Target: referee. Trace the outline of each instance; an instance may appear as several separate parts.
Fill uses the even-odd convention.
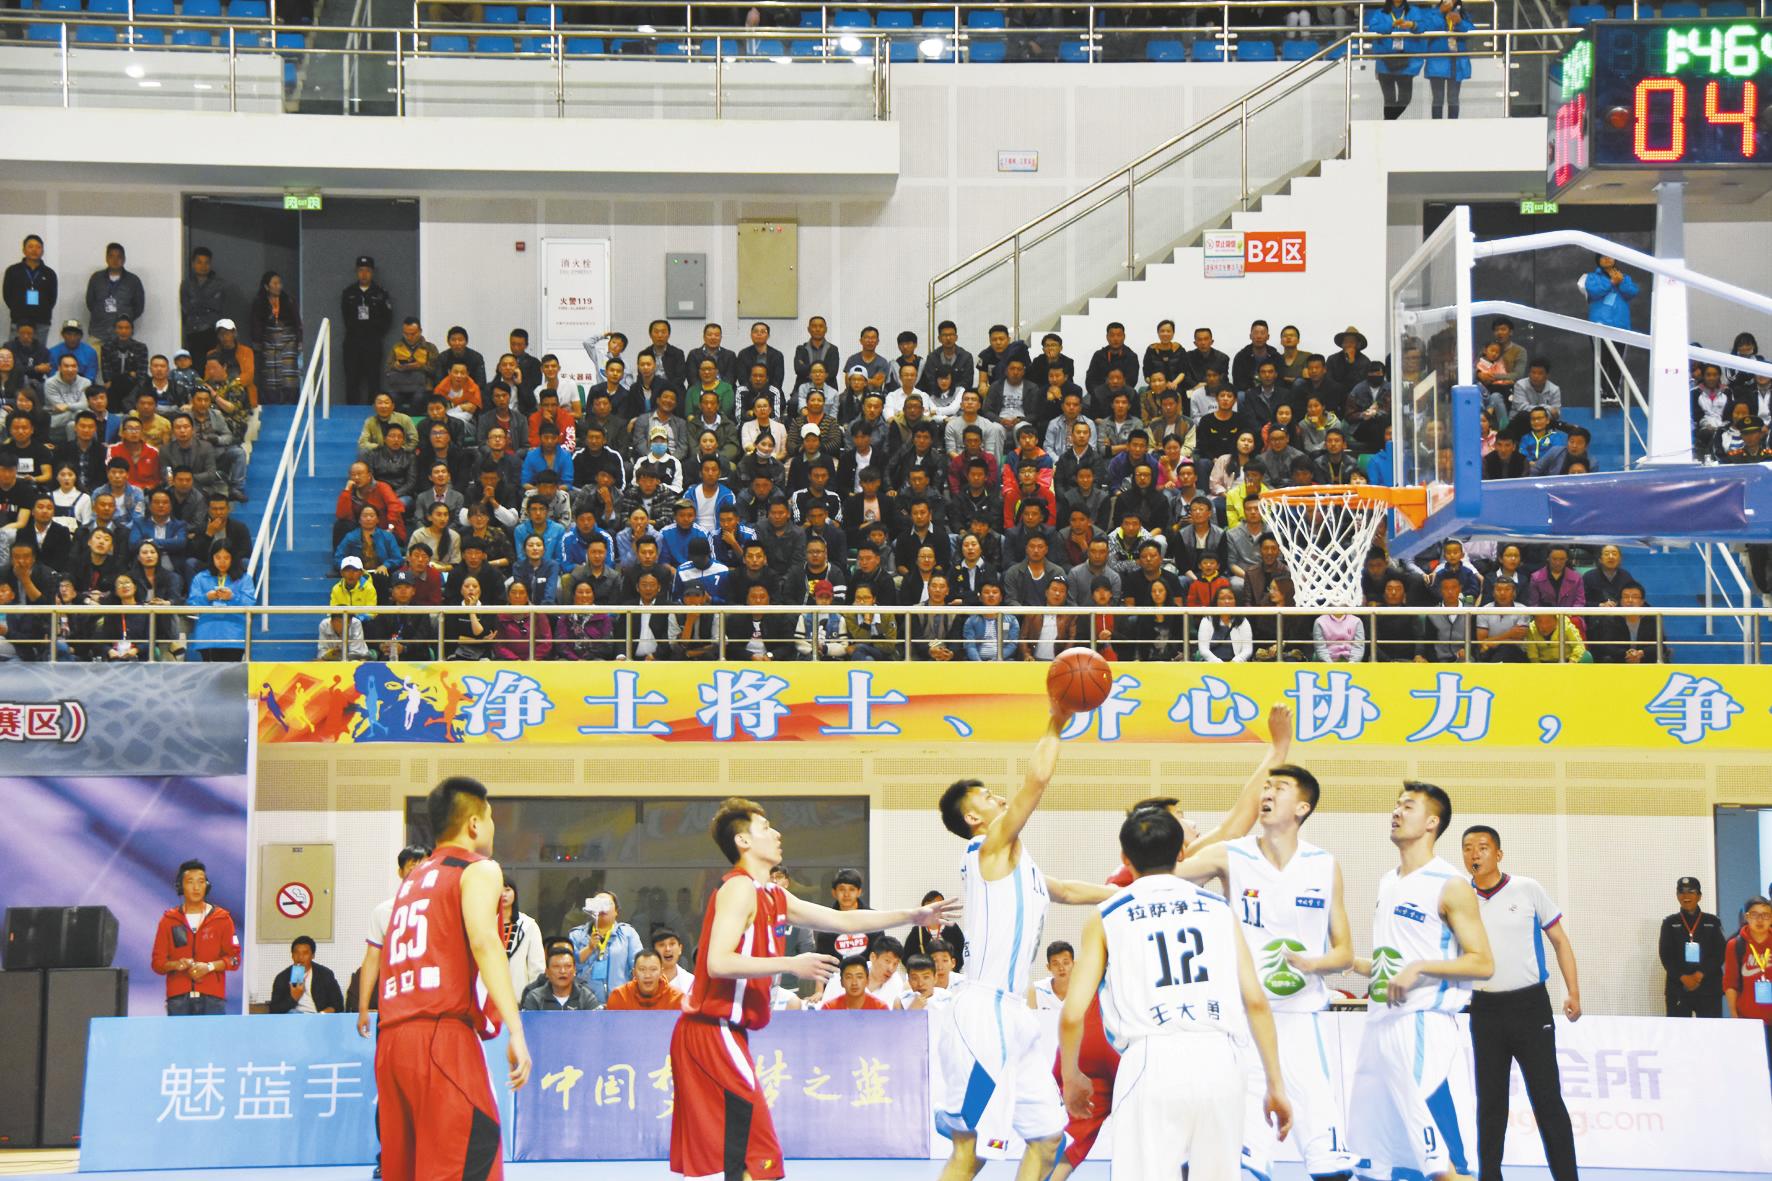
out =
[[[1490,979],[1476,982],[1470,1009],[1470,1029],[1475,1069],[1479,1171],[1480,1181],[1499,1181],[1507,1126],[1511,1065],[1518,1061],[1553,1181],[1578,1181],[1572,1125],[1561,1094],[1544,943],[1548,935],[1566,986],[1565,1014],[1572,1023],[1582,1015],[1574,951],[1558,908],[1537,881],[1501,872],[1502,848],[1497,831],[1481,824],[1464,830],[1463,850],[1496,965]]]

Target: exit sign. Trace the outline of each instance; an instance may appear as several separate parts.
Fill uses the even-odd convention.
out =
[[[292,211],[315,212],[321,211],[323,207],[322,194],[316,191],[288,192],[284,193],[284,209]]]
[[[1559,212],[1559,206],[1556,201],[1548,200],[1522,199],[1520,203],[1520,214],[1525,215],[1544,215],[1555,214]]]

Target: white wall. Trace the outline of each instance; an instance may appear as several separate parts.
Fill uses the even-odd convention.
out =
[[[81,184],[30,189],[14,187],[0,189],[0,248],[12,252],[29,232],[39,234],[46,242],[45,261],[56,270],[61,288],[55,327],[65,318],[88,320],[84,297],[88,276],[105,265],[104,247],[113,240],[126,246],[128,268],[142,277],[147,293],[147,311],[137,326],[137,334],[153,347],[174,346],[179,320],[177,292],[181,268],[181,197],[176,189],[90,188]]]

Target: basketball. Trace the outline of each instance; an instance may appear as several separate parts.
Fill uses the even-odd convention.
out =
[[[1112,674],[1108,661],[1092,649],[1078,647],[1065,650],[1056,656],[1049,667],[1047,678],[1047,690],[1050,698],[1071,712],[1082,713],[1096,709],[1108,696],[1112,681]]]

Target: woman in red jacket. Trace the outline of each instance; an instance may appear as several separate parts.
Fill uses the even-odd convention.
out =
[[[206,902],[209,884],[204,863],[195,859],[182,862],[174,882],[181,895],[181,903],[163,913],[158,926],[151,959],[152,970],[167,977],[167,1013],[172,1016],[223,1014],[226,1010],[226,973],[240,967],[240,943],[232,916],[224,909]]]

